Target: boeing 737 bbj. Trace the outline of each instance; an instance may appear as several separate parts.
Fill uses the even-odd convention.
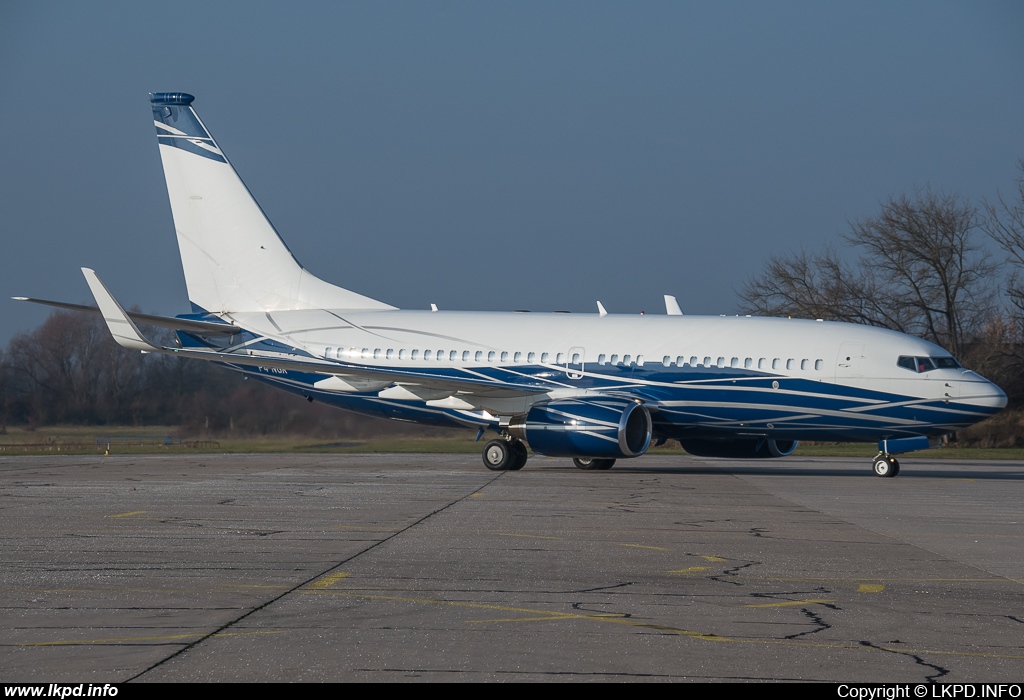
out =
[[[706,456],[766,458],[791,455],[799,440],[880,442],[873,469],[878,476],[895,476],[900,466],[893,455],[934,446],[944,436],[990,417],[1007,404],[1000,388],[962,366],[942,348],[912,336],[878,328],[843,323],[775,318],[683,316],[673,297],[666,297],[667,315],[638,315],[592,314],[507,313],[403,310],[325,282],[299,265],[193,109],[193,96],[181,92],[150,95],[156,130],[192,313],[173,318],[125,312],[91,269],[82,270],[113,337],[124,348],[212,361],[303,396],[361,413],[424,423],[473,427],[498,434],[483,448],[483,463],[492,470],[521,470],[529,451],[572,459],[580,469],[608,469],[617,459],[643,456],[651,444],[677,439],[689,453]],[[177,347],[164,347],[148,339],[137,326],[148,324],[176,330]],[[91,307],[28,299],[57,306],[96,311]]]

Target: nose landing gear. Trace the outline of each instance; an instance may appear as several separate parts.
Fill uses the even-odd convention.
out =
[[[890,478],[897,476],[899,472],[900,466],[898,460],[891,455],[881,452],[874,458],[873,466],[873,470],[876,476]]]

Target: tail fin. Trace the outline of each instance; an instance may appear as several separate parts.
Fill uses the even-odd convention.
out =
[[[235,312],[322,308],[333,309],[394,309],[386,304],[324,282],[300,266],[213,139],[192,107],[193,96],[183,93],[155,93],[150,96],[171,207],[190,301],[208,312]]]

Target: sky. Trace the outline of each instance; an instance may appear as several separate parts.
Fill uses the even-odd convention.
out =
[[[298,2],[5,2],[0,13],[0,344],[44,321],[49,309],[2,299],[19,295],[86,303],[90,295],[79,268],[92,266],[123,305],[170,315],[189,311],[148,100],[148,92],[189,91],[201,117],[299,261],[325,280],[400,307],[595,312],[597,299],[612,313],[663,312],[662,294],[675,294],[685,313],[732,314],[738,310],[737,292],[771,255],[820,250],[857,220],[877,214],[887,198],[928,187],[980,201],[1011,190],[1024,149],[1024,4],[1017,2]]]

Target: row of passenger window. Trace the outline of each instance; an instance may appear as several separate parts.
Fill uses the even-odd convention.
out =
[[[404,349],[395,350],[390,348],[385,350],[378,348],[338,348],[326,347],[325,358],[345,359],[404,360],[423,360],[475,362],[497,362],[532,363],[539,361],[545,363],[566,364],[566,353],[507,352],[485,351],[430,350]],[[578,364],[582,357],[577,353],[573,353],[571,359],[572,364]]]
[[[688,357],[682,356],[676,357],[674,363],[670,356],[664,356],[662,364],[666,366],[674,365],[681,367],[685,366],[698,367],[737,368],[754,369],[756,364],[756,369],[791,370],[799,369],[805,371],[813,370],[820,371],[824,369],[824,363],[822,359],[818,359],[770,358],[745,358],[731,357],[733,358],[718,357],[714,359],[708,355],[702,358],[695,356]]]
[[[411,349],[399,349],[326,347],[325,358],[330,359],[421,360],[503,363],[535,363],[564,365],[568,357],[567,353],[488,351],[427,350]],[[667,355],[662,358],[663,366],[736,368],[755,369],[755,358],[696,357],[679,356],[674,359]],[[756,369],[791,370],[823,370],[823,360],[784,358],[757,358]],[[645,366],[644,355],[616,354],[607,355],[603,353],[597,356],[597,365]],[[569,360],[570,364],[576,365],[581,362],[581,355],[573,352]]]

